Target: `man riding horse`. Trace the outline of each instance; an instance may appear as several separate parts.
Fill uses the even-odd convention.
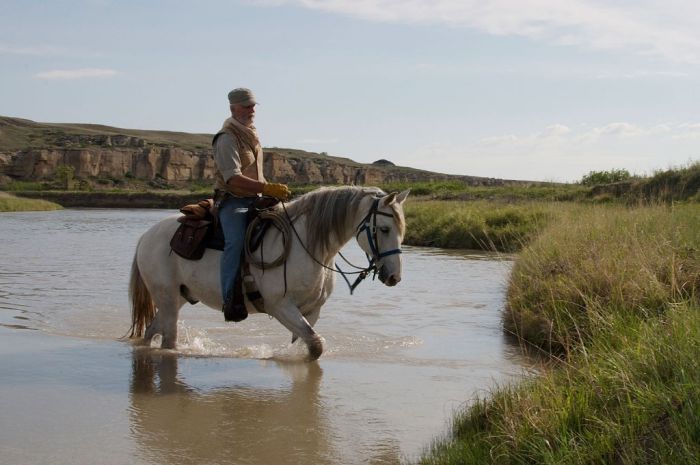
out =
[[[225,120],[222,127],[212,141],[216,168],[215,183],[215,202],[218,208],[218,217],[224,233],[225,244],[220,264],[221,286],[223,300],[223,310],[225,314],[233,313],[234,297],[234,282],[239,268],[247,222],[247,210],[260,194],[287,201],[291,193],[287,186],[283,184],[266,182],[263,173],[263,152],[256,129],[253,124],[257,102],[251,90],[246,88],[237,88],[228,93],[229,105],[231,116]]]

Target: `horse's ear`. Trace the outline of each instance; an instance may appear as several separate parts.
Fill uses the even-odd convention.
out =
[[[408,196],[410,192],[410,189],[407,189],[396,195],[395,200],[397,203],[401,204],[405,201]]]
[[[395,201],[397,193],[396,192],[392,192],[386,196],[381,199],[381,205],[384,206],[388,206],[392,204]]]
[[[394,203],[402,204],[406,199],[410,191],[410,188],[399,193],[397,192],[393,192],[384,197],[381,202],[382,206],[388,206]]]

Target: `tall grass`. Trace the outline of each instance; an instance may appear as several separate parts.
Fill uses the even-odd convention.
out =
[[[423,196],[438,200],[491,200],[512,202],[527,201],[559,201],[582,200],[590,191],[589,187],[576,184],[563,184],[539,182],[521,182],[492,185],[472,185],[459,180],[449,181],[415,182],[401,182],[387,183],[380,186],[387,192],[404,190],[410,188],[412,196]]]
[[[700,307],[683,303],[667,312],[664,318],[641,320],[600,310],[600,316],[609,328],[604,337],[597,338],[596,343],[585,349],[581,346],[572,354],[568,364],[516,385],[500,388],[489,397],[476,400],[471,407],[455,417],[452,437],[436,442],[419,463],[426,465],[469,464],[675,464],[697,464],[700,451],[700,347]]]
[[[508,330],[518,334],[526,347],[534,345],[557,354],[540,376],[494,390],[489,396],[474,400],[471,406],[456,415],[451,436],[435,442],[419,463],[437,464],[695,464],[700,456],[700,273],[700,206],[626,208],[577,206],[562,212],[520,255],[512,273],[504,322]]]
[[[555,205],[548,203],[523,203],[516,205],[504,203],[481,201],[470,202],[460,201],[413,201],[405,204],[407,227],[405,243],[410,245],[431,246],[446,248],[461,248],[511,252],[518,250],[527,243],[555,216],[558,209]]]
[[[632,191],[632,199],[641,197],[647,200],[671,202],[676,201],[692,201],[696,202],[700,201],[700,161],[696,161],[684,166],[656,172],[654,175],[635,184]]]
[[[504,324],[506,329],[534,344],[563,352],[588,337],[598,315],[588,309],[602,307],[615,311],[623,308],[645,316],[661,314],[672,304],[700,293],[700,209],[696,204],[673,207],[659,206],[631,209],[619,206],[573,206],[560,216],[559,220],[546,228],[533,244],[522,252],[513,270],[508,291]]]
[[[62,209],[62,207],[55,203],[43,200],[22,198],[18,198],[7,193],[0,192],[0,212],[36,211],[44,211]]]

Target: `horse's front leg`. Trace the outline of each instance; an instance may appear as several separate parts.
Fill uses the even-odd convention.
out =
[[[323,344],[321,336],[316,333],[311,324],[301,313],[298,307],[288,302],[277,306],[269,312],[272,315],[284,326],[293,333],[293,339],[300,338],[307,344],[310,360],[315,360],[319,358],[323,351]],[[315,316],[314,323],[318,316]]]
[[[318,320],[320,315],[320,305],[319,307],[315,308],[311,311],[310,312],[303,315],[306,319],[309,325],[313,328]],[[297,335],[293,334],[291,342],[293,344],[298,339]]]

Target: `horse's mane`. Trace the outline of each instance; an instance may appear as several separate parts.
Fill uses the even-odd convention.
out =
[[[348,230],[358,225],[350,224],[356,216],[357,209],[365,197],[370,196],[377,197],[387,195],[380,188],[372,187],[343,186],[345,187],[323,187],[303,195],[286,206],[288,212],[294,220],[302,215],[306,217],[306,245],[315,252],[325,254],[329,251],[331,243],[339,241]],[[404,229],[403,215],[394,210],[394,214],[402,234]]]

